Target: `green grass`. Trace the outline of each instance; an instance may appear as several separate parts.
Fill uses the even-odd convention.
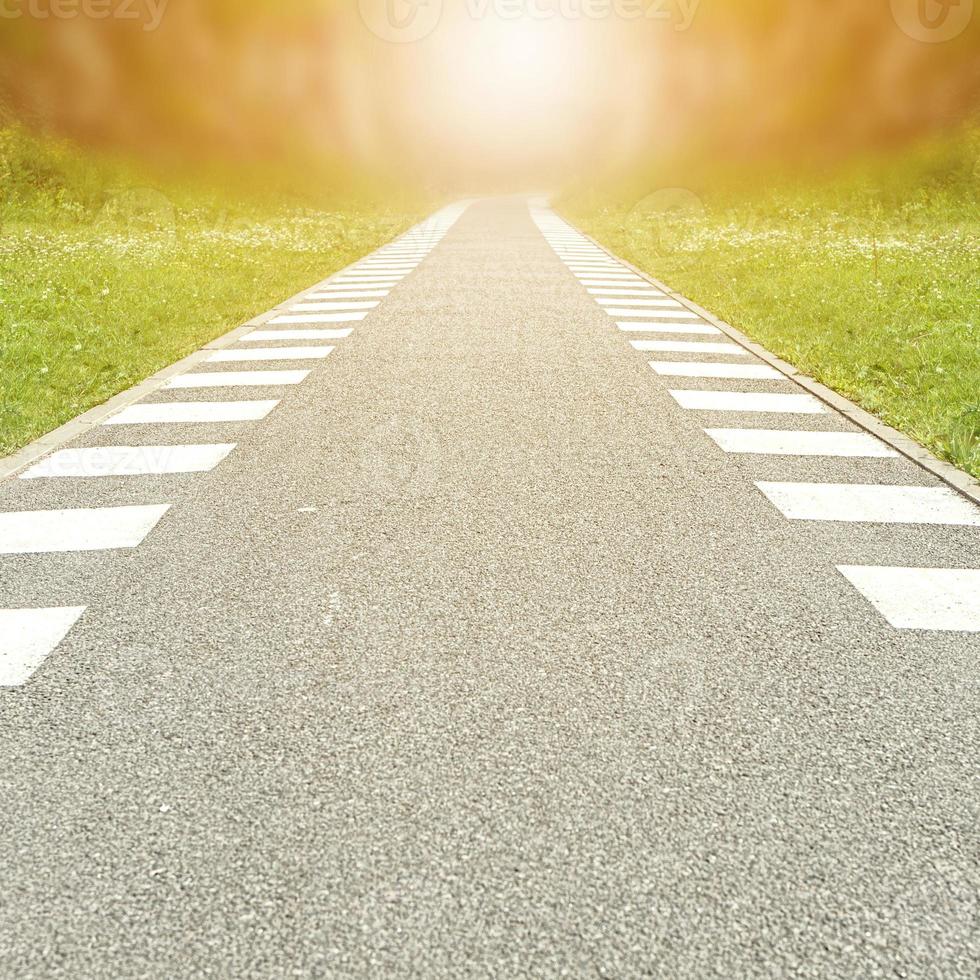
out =
[[[0,128],[0,456],[9,453],[377,247],[420,218],[426,208],[420,200],[393,194],[390,188],[355,183],[343,174],[310,171],[279,174],[277,187],[268,173],[191,174],[160,181],[118,162],[94,158],[71,147],[31,137],[17,127]]]
[[[969,129],[952,138],[885,159],[869,160],[828,177],[718,174],[688,169],[680,180],[667,174],[569,194],[561,206],[567,216],[608,247],[715,313],[780,356],[973,475],[980,475],[980,132]],[[650,193],[651,189],[682,185],[688,193]]]

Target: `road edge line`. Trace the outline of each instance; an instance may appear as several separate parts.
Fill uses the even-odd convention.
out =
[[[738,344],[863,429],[888,445],[976,504],[980,507],[980,483],[969,474],[950,463],[940,459],[913,439],[890,426],[846,397],[799,371],[796,367],[773,354],[761,345],[669,286],[615,253],[558,212],[554,212],[571,227],[608,255],[720,330]]]
[[[169,379],[205,361],[208,353],[230,346],[250,331],[260,327],[334,278],[380,249],[406,235],[421,222],[417,223],[346,265],[330,273],[324,278],[208,342],[197,350],[140,381],[38,438],[6,457],[0,458],[0,483],[5,482],[46,455],[58,449],[99,425],[109,416],[161,389]]]

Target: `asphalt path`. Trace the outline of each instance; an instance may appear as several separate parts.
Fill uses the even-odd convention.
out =
[[[830,407],[782,402],[805,411],[753,412],[685,407],[683,392],[801,395],[791,380],[688,377],[659,373],[650,363],[759,363],[743,353],[635,349],[632,340],[728,343],[724,336],[653,329],[685,317],[638,316],[630,300],[658,295],[617,272],[542,206],[502,198],[478,202],[314,290],[308,306],[224,351],[333,346],[328,356],[209,361],[180,376],[234,372],[219,388],[186,381],[147,396],[138,406],[201,403],[204,420],[96,425],[68,448],[124,451],[67,458],[0,491],[0,609],[74,611],[24,626],[0,694],[0,976],[12,978],[355,977],[976,977],[978,958],[978,672],[980,600],[961,591],[980,562],[978,510],[906,457],[886,451],[857,456],[725,451],[750,431],[866,435]],[[909,496],[870,494],[819,491],[822,486],[916,488],[933,524],[902,518]],[[927,595],[881,569],[949,571]],[[264,416],[216,423],[217,403],[266,402]],[[376,291],[358,320],[315,320]],[[198,466],[194,471],[91,476],[124,460],[137,470]],[[354,331],[346,336],[286,337],[291,330]],[[241,385],[237,371],[277,371]],[[212,447],[175,457],[172,446]]]

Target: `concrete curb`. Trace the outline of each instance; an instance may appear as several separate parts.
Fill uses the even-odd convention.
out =
[[[732,340],[778,371],[860,427],[920,466],[949,486],[980,506],[980,483],[965,472],[935,456],[924,447],[833,390],[800,372],[792,365],[780,359],[739,331],[663,283],[614,253],[580,229],[565,217],[561,216],[569,225],[608,255],[720,330]]]
[[[164,368],[128,389],[115,395],[105,402],[88,410],[66,423],[35,440],[16,452],[0,460],[0,482],[7,480],[49,453],[60,448],[92,429],[102,424],[106,418],[162,388],[166,381],[205,361],[208,354],[216,350],[230,346],[250,331],[263,325],[292,305],[362,260],[364,256],[321,280],[206,344],[200,349]]]

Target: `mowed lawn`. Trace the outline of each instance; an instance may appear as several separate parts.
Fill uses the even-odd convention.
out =
[[[843,394],[961,468],[980,478],[980,133],[973,129],[950,139],[822,178],[705,176],[690,178],[683,189],[667,177],[570,195],[561,207],[567,217],[614,251],[702,305],[816,379]]]
[[[116,165],[94,162],[72,148],[33,139],[17,128],[0,130],[0,429],[0,455],[6,455],[381,245],[424,215],[421,203],[343,187],[332,193],[276,193],[247,182],[235,187],[187,180],[162,186]]]

